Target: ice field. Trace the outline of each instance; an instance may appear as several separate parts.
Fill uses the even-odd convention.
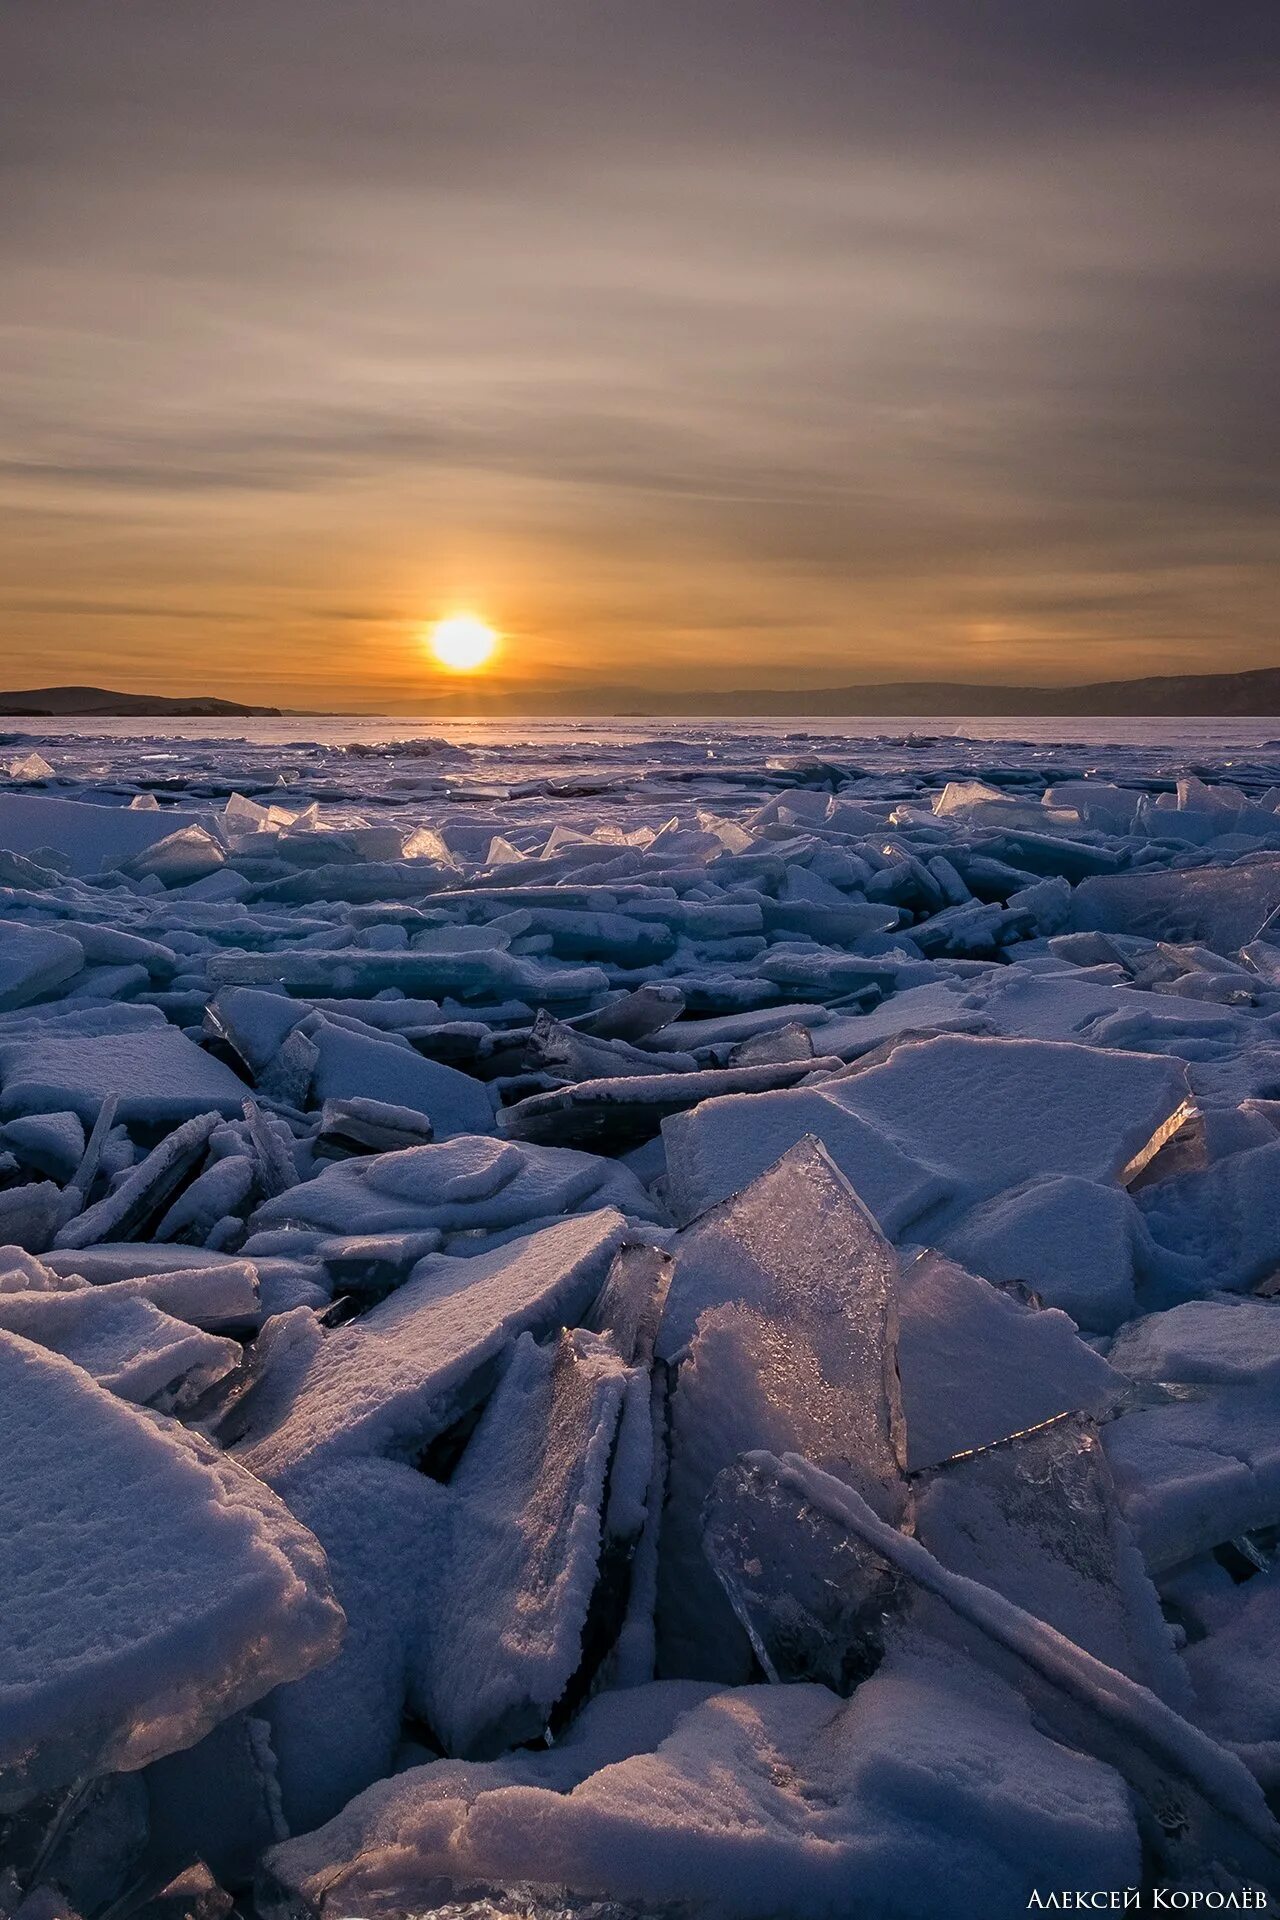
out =
[[[407,723],[287,719],[144,733],[145,722],[7,723],[0,768],[0,1920],[439,1915],[455,1920],[899,1920],[1012,1915],[1081,1894],[1256,1912],[1280,1880],[1280,723],[1009,722],[970,733],[852,723]]]

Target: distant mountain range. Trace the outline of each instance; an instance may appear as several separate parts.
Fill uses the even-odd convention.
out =
[[[77,686],[57,686],[15,691],[0,691],[0,716],[41,717],[99,716],[104,717],[243,717],[279,715],[279,708],[244,704],[208,696],[174,698],[148,694],[128,694],[95,687]]]
[[[1014,686],[956,682],[899,682],[835,687],[712,691],[654,697],[636,693],[634,709],[651,714],[673,712],[742,715],[898,716],[903,717],[1089,716],[1258,717],[1280,716],[1280,668],[1228,674],[1153,677],[1069,686]]]
[[[1161,676],[1069,686],[1010,686],[960,682],[910,681],[822,688],[651,690],[633,687],[584,687],[577,697],[571,689],[532,698],[526,686],[516,691],[464,683],[424,698],[418,712],[434,715],[509,712],[615,714],[629,717],[690,715],[944,718],[1028,716],[1099,717],[1280,717],[1280,668],[1228,674]],[[0,693],[0,717],[278,717],[298,710],[246,704],[208,696],[181,698],[116,692],[96,687],[57,686]]]

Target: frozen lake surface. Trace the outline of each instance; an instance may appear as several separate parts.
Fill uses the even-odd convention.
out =
[[[26,1920],[355,1914],[760,1920],[1015,1914],[1065,1892],[1280,1893],[1280,1075],[1280,721],[568,722],[332,717],[188,722],[0,720],[0,1871],[0,1910]]]

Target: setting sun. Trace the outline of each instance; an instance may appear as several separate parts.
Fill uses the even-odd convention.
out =
[[[498,633],[477,617],[469,613],[459,613],[436,622],[429,634],[430,649],[438,663],[451,671],[466,673],[477,671],[488,663],[498,644]]]

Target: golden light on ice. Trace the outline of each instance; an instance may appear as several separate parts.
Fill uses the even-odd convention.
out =
[[[429,631],[428,641],[431,652],[439,664],[452,672],[465,673],[475,672],[487,664],[496,649],[499,637],[495,630],[471,613],[461,612],[437,621]]]

